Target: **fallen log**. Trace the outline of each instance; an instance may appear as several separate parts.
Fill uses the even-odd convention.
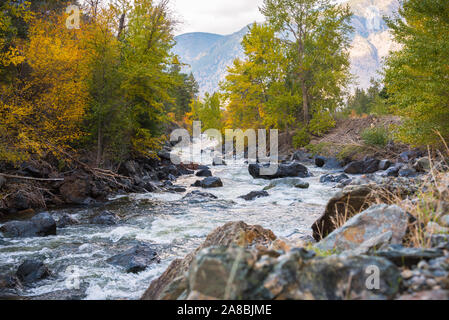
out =
[[[40,181],[52,182],[59,181],[64,181],[64,178],[38,178],[23,176],[12,175],[1,173],[0,172],[0,176],[2,176],[6,178],[13,179],[25,180]]]

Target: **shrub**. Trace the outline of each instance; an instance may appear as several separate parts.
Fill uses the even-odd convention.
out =
[[[370,128],[363,131],[361,135],[362,139],[366,145],[373,146],[381,147],[385,147],[388,143],[390,139],[390,135],[387,129],[386,129],[382,127],[376,127],[374,128]]]
[[[322,113],[319,113],[315,114],[309,124],[309,130],[311,134],[318,136],[322,136],[328,132],[331,129],[335,127],[336,123],[334,119],[330,113],[326,112]]]
[[[308,132],[307,128],[303,128],[299,130],[298,130],[294,136],[293,139],[293,146],[296,148],[301,148],[307,146],[310,142],[310,136]]]

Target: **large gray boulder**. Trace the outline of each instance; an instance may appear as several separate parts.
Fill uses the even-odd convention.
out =
[[[363,161],[355,161],[350,163],[344,168],[344,172],[348,174],[366,174],[373,173],[379,170],[379,166],[380,162],[378,159],[367,159]]]
[[[326,251],[333,250],[339,252],[350,250],[356,250],[361,247],[367,250],[390,243],[393,244],[401,244],[406,233],[408,225],[408,216],[402,209],[395,205],[389,206],[384,204],[373,206],[349,219],[344,225],[330,234],[315,246],[322,250]],[[361,254],[366,252],[357,252]]]
[[[221,179],[217,177],[208,177],[204,179],[200,181],[201,180],[196,181],[192,186],[199,187],[206,189],[223,187],[223,183]]]
[[[111,257],[112,258],[107,259],[107,263],[118,266],[122,267],[128,273],[138,273],[145,270],[149,265],[156,263],[160,263],[160,259],[156,251],[149,246],[143,244],[139,244],[121,253]]]
[[[50,271],[44,263],[38,260],[25,260],[19,267],[16,273],[17,278],[24,284],[30,284],[49,277],[52,273]]]
[[[171,291],[175,295],[170,298],[185,299],[212,299],[277,300],[293,299],[298,300],[333,300],[356,299],[391,299],[398,293],[400,281],[400,274],[397,267],[389,261],[378,257],[356,256],[345,257],[341,256],[333,256],[325,258],[316,258],[304,249],[295,249],[284,255],[280,255],[275,252],[255,250],[232,246],[230,247],[210,247],[199,252],[193,260],[188,271],[187,275],[172,282]],[[373,272],[378,272],[378,283],[373,283],[370,277]]]
[[[4,236],[10,238],[38,237],[43,237],[51,235],[56,235],[56,222],[48,212],[44,212],[34,216],[34,217],[27,221],[11,221],[4,224],[0,229]]]
[[[271,230],[264,229],[260,226],[252,226],[240,221],[241,222],[230,222],[216,229],[208,235],[205,241],[196,250],[189,254],[183,259],[175,259],[161,276],[153,281],[142,297],[143,300],[173,300],[178,298],[182,293],[187,285],[185,274],[189,269],[193,259],[201,250],[215,246],[219,246],[228,247],[234,245],[238,245],[244,247],[248,247],[256,245],[268,245],[275,241],[276,237]]]
[[[289,164],[278,164],[277,170],[274,174],[270,175],[263,175],[261,172],[262,167],[267,167],[267,165],[254,164],[250,164],[248,168],[249,173],[253,178],[271,180],[280,178],[295,177],[306,178],[311,176],[309,170],[303,165],[297,162],[294,162]]]

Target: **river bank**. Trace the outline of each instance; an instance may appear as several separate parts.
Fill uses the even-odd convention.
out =
[[[345,164],[332,157],[315,156],[304,151],[297,151],[283,159],[284,163],[281,167],[282,176],[272,180],[258,176],[258,170],[251,170],[245,159],[238,159],[224,166],[212,166],[214,158],[201,151],[193,158],[208,165],[207,167],[192,167],[192,172],[180,176],[173,182],[159,183],[164,187],[152,192],[119,194],[95,205],[50,210],[49,216],[40,216],[33,221],[21,219],[29,230],[43,230],[43,235],[19,237],[13,236],[25,226],[3,224],[0,251],[1,292],[3,298],[38,299],[138,299],[147,291],[149,284],[174,268],[172,264],[198,247],[205,247],[202,243],[213,230],[228,223],[243,221],[249,225],[260,225],[276,237],[272,255],[280,257],[300,248],[318,255],[333,256],[332,250],[311,248],[326,234],[332,234],[340,225],[335,223],[341,212],[355,214],[368,208],[380,198],[370,191],[402,189],[411,201],[422,183],[429,175],[425,157],[414,151],[399,155],[394,159],[366,159]],[[380,233],[382,244],[398,238]],[[213,188],[207,188],[207,175],[212,182]],[[207,293],[202,296],[221,298]],[[227,239],[224,233],[216,239]],[[371,235],[382,228],[374,228]],[[212,241],[210,245],[223,244]],[[198,250],[192,257],[200,255]],[[271,265],[276,267],[277,259]],[[192,264],[184,263],[190,269]]]

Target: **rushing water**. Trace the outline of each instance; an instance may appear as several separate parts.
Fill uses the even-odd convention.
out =
[[[271,181],[253,179],[249,174],[244,160],[239,160],[226,166],[212,167],[213,175],[222,178],[224,187],[206,191],[215,194],[219,199],[197,203],[190,203],[182,199],[185,194],[163,193],[134,194],[113,199],[106,204],[99,207],[58,210],[51,212],[56,219],[64,213],[72,214],[81,224],[58,230],[58,235],[42,238],[12,239],[0,239],[0,274],[12,274],[25,259],[33,258],[42,259],[53,273],[51,278],[38,282],[35,287],[25,288],[21,295],[32,296],[67,289],[67,284],[73,284],[73,275],[67,270],[75,270],[75,275],[83,288],[87,288],[87,299],[138,299],[149,285],[151,281],[162,273],[173,259],[183,257],[198,246],[213,229],[231,221],[244,221],[249,224],[258,224],[273,231],[277,236],[292,239],[310,236],[311,231],[310,227],[323,210],[325,204],[335,191],[331,187],[319,183],[319,176],[326,172],[314,167],[309,168],[315,177],[302,179],[310,183],[310,188],[306,190],[295,188],[292,184],[292,179],[280,179],[276,181],[277,186],[268,191],[271,196],[248,202],[238,197],[263,188]],[[150,244],[159,252],[161,263],[155,264],[138,274],[128,274],[120,268],[107,264],[106,259],[140,242]],[[122,220],[117,226],[98,226],[87,223],[91,217],[104,210],[109,210],[118,214]],[[199,178],[192,176],[183,176],[175,183],[187,188],[187,192],[197,189],[189,186]],[[206,162],[210,164],[210,158],[203,156]],[[200,153],[193,156],[199,161]]]

